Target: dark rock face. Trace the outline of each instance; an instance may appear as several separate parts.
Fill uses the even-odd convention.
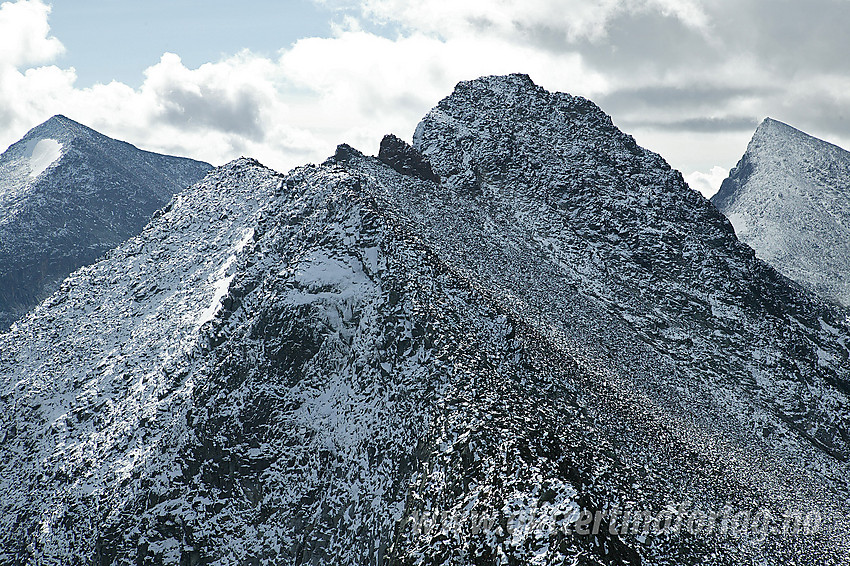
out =
[[[848,327],[841,312],[792,286],[735,239],[730,224],[658,156],[640,148],[588,100],[542,90],[521,74],[460,83],[418,126],[414,144],[442,179],[437,185],[344,146],[335,159],[281,176],[245,159],[227,165],[179,196],[139,235],[65,281],[61,289],[0,339],[0,430],[0,547],[7,562],[166,564],[686,564],[841,563],[848,550]],[[749,513],[818,510],[824,525],[810,536],[623,531],[609,511],[630,506],[654,514],[681,505],[711,514],[725,507]],[[599,517],[598,533],[584,535],[573,528],[582,510]]]
[[[722,182],[720,190],[710,200],[721,212],[728,209],[733,206],[736,200],[741,197],[741,194],[754,172],[754,166],[749,155],[745,154],[727,178]]]
[[[75,269],[93,262],[107,251],[141,230],[155,211],[167,203],[175,193],[198,181],[211,167],[205,163],[142,151],[129,144],[111,139],[62,116],[56,116],[34,129],[0,156],[0,331],[6,330],[12,322],[55,290],[63,279]]]
[[[730,219],[739,238],[753,248],[756,254],[792,280],[817,293],[826,300],[850,307],[850,177],[850,152],[806,134],[781,122],[768,118],[758,127],[744,155],[712,200],[716,207]]]
[[[378,159],[400,173],[413,176],[423,180],[439,183],[439,177],[435,174],[426,158],[407,143],[394,135],[388,134],[382,139],[379,150]]]
[[[339,144],[336,149],[334,156],[329,161],[342,162],[346,162],[358,157],[362,157],[363,155],[360,151],[353,148],[347,144]]]

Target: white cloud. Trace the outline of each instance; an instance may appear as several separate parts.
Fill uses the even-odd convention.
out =
[[[719,189],[722,183],[728,176],[729,170],[719,166],[715,166],[707,173],[696,171],[689,174],[685,175],[685,179],[692,188],[699,191],[707,198],[713,196]]]
[[[585,68],[580,57],[541,53],[531,48],[488,39],[457,38],[444,41],[418,33],[392,40],[356,30],[341,31],[336,38],[303,40],[281,55],[281,71],[294,84],[315,94],[294,103],[299,115],[309,119],[298,123],[304,128],[311,128],[319,136],[349,143],[368,151],[374,151],[383,134],[392,132],[408,139],[420,118],[442,98],[448,95],[457,82],[487,74],[499,74],[522,71],[536,79],[569,87],[572,91],[590,94],[605,89],[605,81],[602,76]]]
[[[765,64],[764,53],[737,40],[758,38],[758,19],[753,34],[742,34],[732,5],[691,0],[462,0],[323,0],[330,5],[341,6],[340,21],[331,37],[302,39],[270,58],[244,52],[188,69],[177,54],[165,54],[147,69],[139,89],[117,82],[78,89],[75,70],[54,65],[63,45],[49,34],[49,7],[40,0],[21,0],[0,5],[0,144],[4,147],[53,114],[62,113],[110,135],[152,150],[197,157],[217,164],[247,154],[281,170],[331,155],[337,143],[345,142],[373,154],[383,134],[391,132],[409,139],[418,120],[460,81],[487,74],[525,72],[545,88],[582,95],[600,102],[623,128],[685,172],[704,193],[720,185],[713,167],[731,168],[744,151],[753,123],[768,114],[841,144],[841,123],[850,123],[847,77],[832,67],[811,70],[808,63],[792,73],[780,64]],[[377,20],[390,24],[378,34],[370,31]],[[751,14],[759,0],[742,0]],[[828,35],[840,43],[843,35]]]
[[[64,47],[58,39],[50,36],[47,18],[51,8],[39,0],[19,0],[15,2],[3,2],[0,6],[0,65],[16,67],[47,62],[64,52]]]
[[[391,132],[409,139],[419,119],[459,81],[487,74],[527,71],[534,78],[573,92],[591,95],[607,88],[602,76],[587,69],[578,55],[543,53],[533,48],[491,38],[455,38],[444,40],[417,32],[391,40],[359,29],[353,19],[337,28],[334,37],[302,39],[272,59],[245,52],[193,69],[187,68],[177,54],[165,53],[159,62],[146,69],[144,82],[137,90],[117,81],[82,89],[75,87],[75,71],[52,66],[23,70],[5,66],[0,77],[0,93],[5,103],[0,113],[0,124],[5,125],[0,143],[10,144],[31,127],[59,112],[107,134],[153,150],[192,156],[218,164],[242,155],[250,155],[279,170],[329,157],[338,143],[346,142],[374,154],[383,135]]]

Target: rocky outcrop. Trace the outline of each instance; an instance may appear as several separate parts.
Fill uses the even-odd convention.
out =
[[[407,175],[411,175],[423,180],[439,183],[440,179],[433,171],[428,160],[411,146],[396,136],[389,133],[382,139],[379,150],[378,159],[400,173]]]

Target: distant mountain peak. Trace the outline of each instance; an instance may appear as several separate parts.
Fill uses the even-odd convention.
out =
[[[97,135],[104,135],[72,119],[60,114],[57,114],[32,128],[21,140],[26,140],[34,138],[49,136],[72,136],[84,134]]]
[[[815,140],[825,143],[786,123],[767,116],[758,126],[753,134],[752,141],[801,138]]]
[[[47,125],[53,125],[74,126],[83,127],[82,124],[62,114],[56,114],[47,120],[42,124]]]
[[[0,332],[4,331],[20,315],[43,299],[72,271],[95,260],[100,255],[139,231],[154,212],[165,204],[176,192],[197,181],[210,169],[210,165],[189,159],[162,155],[141,150],[128,143],[110,138],[63,115],[55,115],[32,129],[0,155]]]
[[[850,152],[777,120],[767,118],[757,128],[743,156],[712,200],[716,207],[728,217],[740,239],[754,248],[757,254],[788,277],[817,292],[826,299],[850,305]]]
[[[791,127],[785,123],[775,119],[768,116],[769,117],[765,117],[759,125],[757,129],[767,128],[775,126],[780,126]]]

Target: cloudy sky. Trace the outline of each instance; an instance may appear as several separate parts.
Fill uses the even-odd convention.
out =
[[[3,149],[53,114],[61,113],[110,135],[147,149],[194,157],[220,164],[240,155],[250,155],[279,170],[327,157],[341,141],[373,154],[382,135],[391,131],[409,140],[418,120],[459,81],[487,74],[526,72],[541,86],[591,98],[610,114],[617,125],[682,171],[694,187],[709,195],[739,159],[757,123],[767,115],[850,149],[850,0],[406,0],[145,0],[19,0],[0,4],[0,145]]]

